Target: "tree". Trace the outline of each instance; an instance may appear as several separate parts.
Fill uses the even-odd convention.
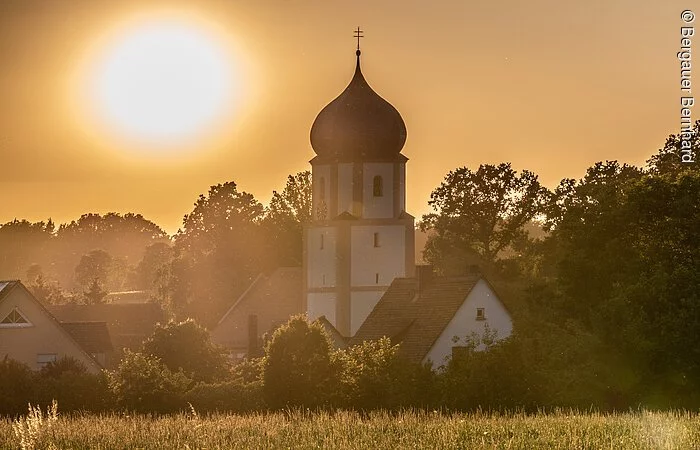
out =
[[[83,296],[85,300],[85,303],[91,305],[103,303],[103,301],[107,293],[102,287],[98,278],[94,278],[87,290],[83,292]]]
[[[218,320],[231,303],[252,281],[255,275],[261,271],[266,257],[263,235],[260,225],[263,215],[263,206],[250,194],[238,191],[234,181],[212,186],[207,195],[200,195],[192,212],[184,217],[182,228],[175,237],[175,255],[169,272],[171,304],[180,317],[193,317],[205,325],[212,325]]]
[[[638,168],[613,161],[597,163],[587,170],[586,175],[579,181],[564,179],[550,197],[546,210],[546,225],[551,231],[552,244],[546,263],[555,267],[559,285],[564,291],[569,313],[589,322],[592,318],[588,312],[598,311],[610,294],[612,287],[624,277],[623,272],[634,272],[639,261],[630,227],[634,222],[625,206],[632,184],[642,178],[643,174]]]
[[[75,281],[78,286],[88,291],[94,283],[98,283],[102,286],[110,286],[114,277],[112,270],[113,266],[113,259],[111,255],[105,251],[100,249],[95,249],[82,257],[75,269]]]
[[[673,134],[668,137],[663,147],[647,161],[647,166],[650,172],[654,174],[659,174],[674,173],[689,170],[698,170],[700,167],[699,159],[700,161],[700,120],[696,120],[692,128],[692,133],[680,133],[676,135]],[[683,162],[683,154],[692,154],[694,162]],[[684,148],[684,142],[690,144],[690,153]]]
[[[420,226],[421,230],[430,233],[426,247],[425,258],[445,270],[445,261],[458,259],[464,261],[471,253],[487,263],[495,263],[503,251],[524,235],[523,227],[542,211],[546,191],[540,184],[535,174],[525,170],[518,174],[508,162],[497,165],[481,165],[475,173],[465,167],[449,172],[440,186],[432,192],[429,204],[435,212],[423,216]]]
[[[25,285],[35,298],[45,305],[51,305],[62,304],[67,301],[67,298],[57,281],[51,280],[47,280],[44,275],[41,266],[37,264],[32,264],[27,271]]]
[[[143,257],[134,271],[133,276],[134,279],[132,283],[135,288],[145,290],[158,289],[158,285],[162,272],[168,264],[170,264],[174,256],[174,251],[171,245],[166,242],[157,242],[146,247]]]
[[[334,372],[331,362],[331,344],[322,326],[317,323],[309,323],[305,316],[299,315],[291,318],[287,323],[276,330],[265,348],[265,357],[263,365],[264,396],[268,405],[273,408],[292,406],[319,407],[328,402],[334,378]]]
[[[154,332],[144,343],[143,349],[144,353],[157,357],[172,372],[182,371],[186,376],[196,382],[211,382],[220,381],[228,375],[228,366],[226,357],[222,349],[212,344],[208,331],[190,319],[179,323],[172,321],[164,325],[159,325],[155,328]]]
[[[0,279],[19,279],[25,276],[30,267],[36,265],[44,267],[49,267],[51,261],[52,247],[54,239],[54,224],[50,219],[46,222],[39,222],[33,223],[26,220],[16,220],[0,225],[0,273]]]
[[[70,289],[77,288],[82,289],[87,286],[73,286],[74,278],[72,271],[79,264],[81,257],[95,249],[102,249],[113,257],[115,271],[121,272],[119,282],[123,285],[128,269],[136,265],[142,258],[146,247],[157,242],[170,242],[167,234],[159,227],[139,214],[128,213],[123,215],[116,213],[108,213],[104,215],[96,214],[84,214],[76,221],[61,225],[57,230],[52,261],[57,268],[56,278],[60,281],[62,285]],[[112,286],[108,284],[109,289],[125,287],[123,286]]]
[[[312,183],[310,170],[288,176],[286,186],[282,192],[273,191],[273,196],[267,209],[263,223],[269,238],[270,250],[276,254],[275,265],[282,266],[300,266],[302,262],[302,251],[303,229],[304,224],[310,222],[312,213]]]

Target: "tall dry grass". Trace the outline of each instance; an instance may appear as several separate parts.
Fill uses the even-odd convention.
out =
[[[489,413],[445,414],[435,412],[407,411],[400,413],[375,412],[363,415],[355,412],[321,412],[295,411],[241,415],[216,414],[203,417],[192,411],[183,414],[161,417],[127,414],[99,416],[59,416],[50,428],[43,433],[39,448],[80,449],[163,449],[222,449],[226,448],[251,449],[286,448],[298,449],[321,448],[354,449],[388,448],[465,449],[530,449],[537,448],[560,449],[689,449],[700,447],[700,415],[687,412],[652,412],[644,411],[621,414],[610,414],[563,411],[547,414],[493,414]],[[3,448],[18,448],[21,444],[12,431],[12,421],[0,421],[0,440]]]

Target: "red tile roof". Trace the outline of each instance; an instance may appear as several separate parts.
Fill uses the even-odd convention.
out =
[[[417,278],[396,278],[382,297],[350,342],[351,346],[369,340],[376,340],[385,336],[390,338],[392,342],[400,344],[399,354],[413,362],[420,363],[427,354],[480,278],[478,275],[467,277],[436,277],[431,279],[419,294]]]

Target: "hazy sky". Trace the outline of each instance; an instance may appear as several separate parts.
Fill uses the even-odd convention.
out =
[[[641,165],[679,126],[679,65],[676,55],[680,45],[681,10],[693,8],[700,14],[700,2],[643,0],[543,1],[327,1],[211,1],[185,2],[73,0],[5,0],[0,3],[0,206],[0,224],[16,218],[65,222],[88,212],[138,212],[174,233],[200,193],[213,184],[232,180],[266,204],[273,189],[282,189],[287,174],[305,170],[314,154],[309,142],[309,130],[318,112],[344,89],[354,72],[354,27],[364,28],[362,71],[372,87],[400,111],[409,134],[403,152],[408,158],[408,211],[417,216],[427,211],[428,195],[450,169],[465,165],[476,169],[480,163],[512,162],[515,168],[533,170],[551,188],[563,177],[580,177],[593,162],[610,158]],[[87,61],[104,51],[105,37],[128,33],[128,24],[139,14],[153,19],[175,13],[192,17],[192,23],[215,31],[234,66],[237,101],[223,126],[207,138],[175,150],[133,144],[97,127],[84,106]]]

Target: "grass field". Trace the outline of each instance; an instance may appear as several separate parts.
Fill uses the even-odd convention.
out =
[[[63,417],[59,414],[56,420],[35,424],[39,430],[33,438],[37,448],[80,449],[112,448],[117,449],[161,449],[229,448],[252,449],[283,448],[307,449],[316,448],[358,449],[381,448],[510,449],[685,449],[700,448],[700,417],[695,413],[673,413],[639,412],[622,414],[572,413],[561,412],[552,414],[444,414],[424,412],[407,412],[392,415],[380,412],[365,416],[352,412],[320,413],[291,412],[243,415],[216,415],[199,418],[196,413],[159,417],[128,415]],[[20,449],[20,442],[9,420],[1,420],[0,425],[0,440],[3,448]]]

